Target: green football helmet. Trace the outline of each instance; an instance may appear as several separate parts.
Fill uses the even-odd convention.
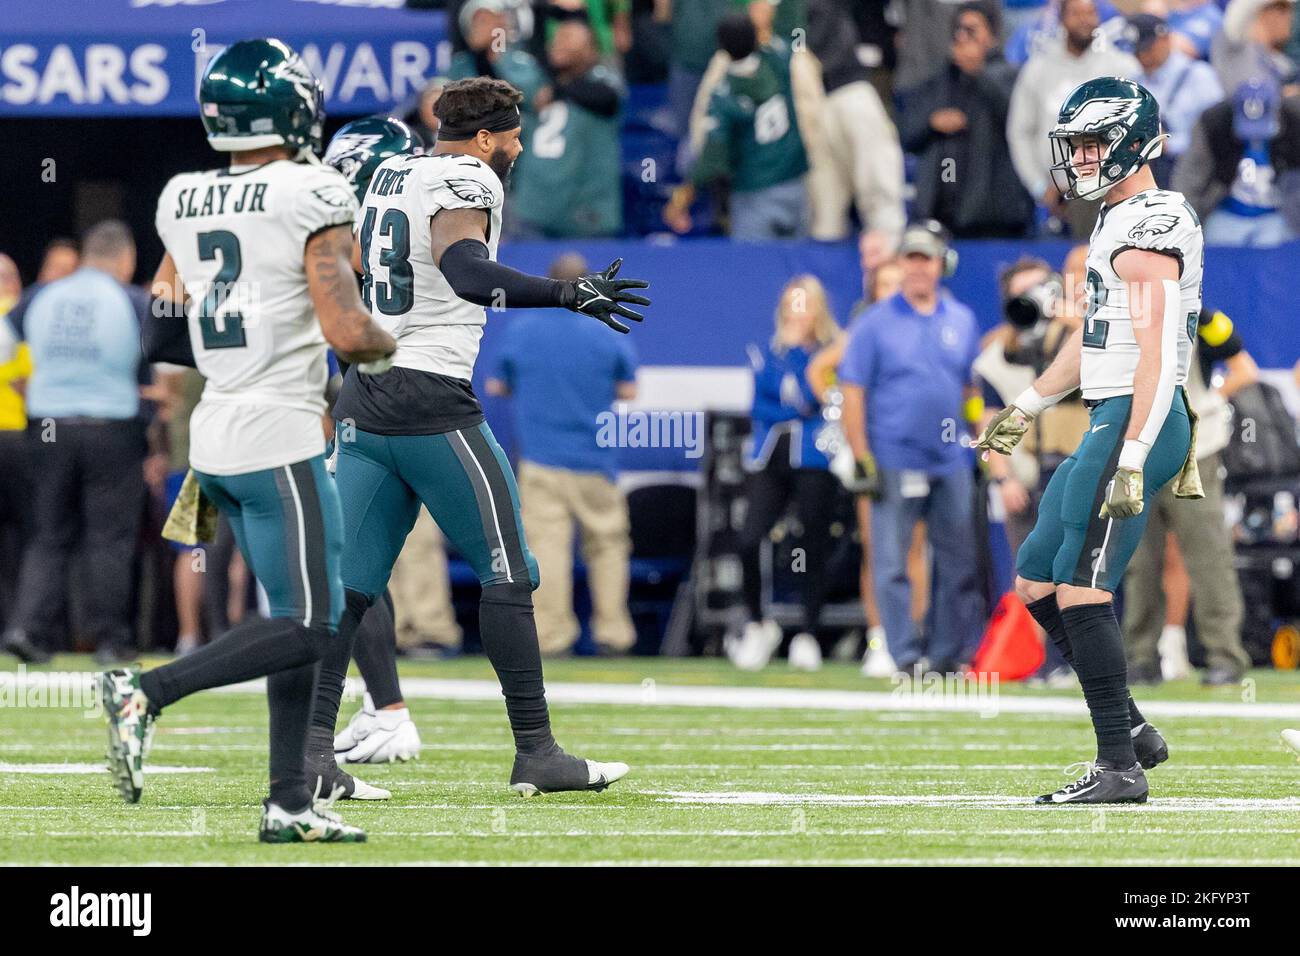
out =
[[[323,162],[339,171],[353,187],[359,203],[363,198],[375,171],[381,163],[392,156],[418,153],[421,147],[416,135],[407,124],[395,118],[374,116],[351,121],[340,128],[331,140],[323,157]]]
[[[210,62],[201,81],[199,95],[201,116],[211,147],[223,152],[252,150],[280,144],[298,150],[300,156],[319,152],[324,118],[324,88],[296,52],[279,40],[267,38],[240,41],[226,48]]]
[[[1051,176],[1065,199],[1096,199],[1102,197],[1117,183],[1130,176],[1151,160],[1161,155],[1164,136],[1161,130],[1158,105],[1153,95],[1136,82],[1118,77],[1101,77],[1085,81],[1069,94],[1059,111],[1057,123],[1049,133],[1052,150]],[[1096,161],[1087,161],[1082,168],[1093,171],[1081,176],[1074,161],[1072,140],[1096,140]]]

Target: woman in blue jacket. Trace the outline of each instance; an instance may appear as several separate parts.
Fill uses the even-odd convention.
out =
[[[776,331],[767,346],[749,346],[754,382],[751,446],[747,454],[746,515],[739,540],[749,621],[739,639],[728,639],[726,652],[738,667],[755,670],[763,668],[780,644],[783,633],[774,621],[762,619],[760,547],[791,503],[802,528],[804,627],[791,643],[792,658],[814,665],[821,659],[814,633],[826,595],[826,576],[821,573],[830,549],[829,526],[840,485],[815,441],[823,422],[820,403],[804,374],[813,355],[837,338],[840,331],[831,314],[824,287],[814,276],[804,275],[792,279],[783,290],[776,313]]]

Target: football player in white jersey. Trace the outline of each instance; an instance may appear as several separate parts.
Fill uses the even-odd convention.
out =
[[[471,563],[483,587],[479,619],[482,644],[500,680],[517,751],[509,784],[520,794],[604,788],[627,773],[627,764],[590,761],[565,754],[552,737],[530,594],[539,582],[538,567],[525,541],[514,477],[469,385],[488,307],[561,307],[587,314],[622,333],[629,330],[619,319],[642,320],[628,305],[648,305],[648,299],[628,290],[645,288],[646,282],[618,279],[619,260],[604,272],[566,282],[523,274],[495,262],[506,178],[520,151],[520,93],[507,83],[488,77],[447,84],[438,102],[439,138],[432,154],[389,158],[376,170],[361,206],[354,266],[362,276],[363,295],[377,321],[398,339],[393,368],[379,376],[347,374],[335,410],[339,454],[335,477],[343,503],[346,542],[343,575],[347,601],[339,633],[349,642],[365,610],[384,591],[394,562],[423,504],[458,552]],[[333,733],[350,648],[338,646],[323,658],[312,737]]]
[[[1076,452],[1056,471],[1043,495],[1036,526],[1018,553],[1016,591],[1078,674],[1097,738],[1097,757],[1077,780],[1036,800],[1042,804],[1146,802],[1149,787],[1144,772],[1168,757],[1166,742],[1141,714],[1128,691],[1125,651],[1112,596],[1143,533],[1145,503],[1172,479],[1179,497],[1201,497],[1194,450],[1195,420],[1184,391],[1201,304],[1203,240],[1198,218],[1180,194],[1158,189],[1148,163],[1160,154],[1163,139],[1156,100],[1146,89],[1127,79],[1105,77],[1084,82],[1068,96],[1050,135],[1056,162],[1051,170],[1066,198],[1103,199],[1103,207],[1088,246],[1085,321],[1040,378],[988,424],[977,446],[1008,455],[1037,413],[1080,388],[1092,424]]]
[[[235,43],[212,60],[201,83],[199,99],[210,146],[232,156],[226,169],[176,175],[158,202],[157,227],[167,251],[155,277],[156,319],[145,339],[150,358],[195,365],[207,381],[191,420],[190,464],[199,491],[227,517],[246,561],[268,595],[271,617],[247,620],[198,651],[149,672],[125,667],[103,675],[102,686],[110,728],[110,767],[126,800],[138,801],[143,785],[143,761],[153,721],[165,706],[199,690],[267,676],[270,723],[270,789],[258,838],[265,842],[361,842],[365,832],[344,824],[310,789],[303,764],[317,662],[336,636],[343,600],[339,563],[344,538],[337,493],[325,470],[322,426],[328,345],[362,372],[383,371],[396,347],[394,339],[374,322],[361,302],[350,268],[355,199],[344,177],[315,160],[323,120],[321,86],[294,51],[275,39]],[[186,323],[166,318],[183,308]]]

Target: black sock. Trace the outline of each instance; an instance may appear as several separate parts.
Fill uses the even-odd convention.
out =
[[[1074,667],[1073,654],[1069,637],[1054,592],[1025,605],[1032,617],[1044,630],[1049,638],[1070,666]]]
[[[524,582],[488,586],[483,589],[480,604],[480,635],[482,646],[498,677],[504,696],[517,751],[527,754],[542,753],[554,747],[545,695],[540,653],[534,620],[531,588]]]
[[[1119,625],[1110,602],[1069,607],[1061,611],[1074,656],[1074,664],[1091,714],[1098,745],[1098,761],[1113,769],[1128,769],[1136,762],[1130,733],[1126,657]]]
[[[238,625],[214,641],[185,656],[140,675],[141,688],[148,699],[150,711],[156,714],[164,707],[200,690],[235,684],[316,662],[333,636],[322,628],[308,628],[297,621],[285,618],[254,618]]]
[[[395,625],[391,600],[387,594],[374,603],[363,616],[356,634],[353,653],[368,692],[376,709],[382,709],[402,701],[397,665]]]
[[[1131,729],[1135,729],[1146,722],[1130,693],[1128,697],[1127,704]]]
[[[317,672],[317,664],[309,664],[280,671],[267,677],[270,742],[270,800],[287,810],[296,811],[306,807],[313,795],[307,784],[304,761]]]
[[[345,593],[346,606],[340,620],[338,632],[331,641],[320,661],[320,672],[316,687],[312,721],[312,726],[328,732],[332,740],[337,721],[341,699],[358,627],[370,604],[370,599],[359,592],[348,589]]]
[[[1072,647],[1054,593],[1032,602],[1026,605],[1033,618],[1043,629],[1069,665],[1074,666]],[[1127,703],[1131,730],[1141,726],[1145,721],[1130,693]]]

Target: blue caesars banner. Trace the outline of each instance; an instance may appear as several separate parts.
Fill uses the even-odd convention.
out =
[[[403,0],[1,0],[0,5],[0,116],[70,116],[189,115],[194,112],[197,83],[207,62],[227,44],[250,37],[275,36],[297,49],[326,87],[328,113],[363,114],[384,110],[414,95],[429,78],[445,70],[450,53],[443,14],[403,9]]]

